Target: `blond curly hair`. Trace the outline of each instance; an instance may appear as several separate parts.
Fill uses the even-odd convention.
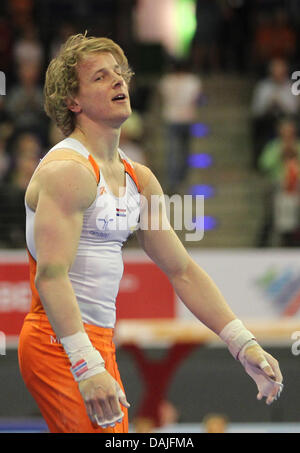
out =
[[[57,56],[51,60],[46,73],[44,88],[44,107],[47,114],[50,117],[65,136],[69,136],[75,128],[75,114],[67,107],[67,100],[71,100],[78,93],[79,87],[79,81],[76,68],[78,64],[83,58],[89,54],[101,52],[107,52],[112,54],[121,68],[123,76],[128,85],[133,74],[128,64],[128,61],[121,47],[109,38],[86,37],[86,33],[71,36],[61,48]]]

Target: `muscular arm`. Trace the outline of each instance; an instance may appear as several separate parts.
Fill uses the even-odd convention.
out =
[[[81,231],[84,210],[93,202],[96,194],[96,182],[86,168],[71,161],[65,162],[51,162],[41,169],[37,174],[35,183],[38,191],[38,198],[35,216],[34,236],[37,256],[37,271],[35,283],[45,310],[52,326],[59,338],[65,337],[84,330],[79,309],[75,295],[68,276],[68,272],[74,260]]]
[[[96,197],[97,183],[87,168],[72,161],[54,161],[40,169],[34,182],[37,186],[38,196],[35,218],[34,236],[37,256],[37,271],[35,283],[48,318],[55,332],[60,339],[69,357],[72,367],[84,360],[88,371],[77,377],[80,392],[86,405],[87,413],[93,423],[95,421],[103,427],[112,426],[121,421],[123,416],[120,405],[129,406],[125,395],[117,382],[104,368],[104,362],[99,352],[95,350],[86,335],[75,294],[68,276],[68,272],[75,258],[81,232],[84,212],[92,203]]]
[[[209,328],[218,334],[226,324],[236,318],[227,304],[218,288],[213,281],[208,275],[189,255],[179,239],[170,225],[168,229],[161,229],[151,230],[150,228],[138,230],[137,234],[140,244],[152,260],[165,272],[181,300],[194,315]],[[143,216],[147,216],[149,225],[151,220],[156,214],[159,218],[158,225],[169,225],[164,207],[163,205],[160,213],[154,214],[151,211],[151,195],[163,195],[161,187],[154,175],[146,167],[136,164],[137,173],[142,187],[142,195],[147,202],[141,213],[141,219],[143,222]]]
[[[141,221],[144,228],[148,222],[148,228],[140,229],[137,234],[142,247],[152,259],[167,275],[177,294],[190,311],[203,323],[222,338],[227,344],[231,353],[240,360],[246,371],[257,384],[258,391],[257,398],[266,397],[266,403],[270,404],[279,396],[282,389],[282,375],[277,360],[263,350],[257,343],[251,334],[236,317],[227,304],[216,285],[203,269],[194,262],[187,252],[171,227],[165,229],[167,222],[166,214],[163,203],[159,212],[151,212],[151,195],[162,195],[162,190],[157,180],[148,168],[137,165],[137,171],[145,204],[141,211]],[[154,224],[165,227],[154,230],[149,228],[154,215]],[[145,218],[151,221],[146,222]]]

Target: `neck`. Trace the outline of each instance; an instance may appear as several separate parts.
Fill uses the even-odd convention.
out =
[[[120,128],[114,128],[105,124],[101,125],[92,123],[88,123],[83,125],[78,124],[70,136],[72,138],[79,140],[97,160],[103,163],[111,163],[118,159],[118,150],[120,135]]]

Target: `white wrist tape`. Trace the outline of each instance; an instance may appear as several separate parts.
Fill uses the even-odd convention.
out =
[[[77,382],[90,377],[101,372],[105,371],[105,364],[101,355],[93,346],[87,334],[83,332],[77,332],[76,334],[61,338],[61,342],[68,356],[71,363],[71,371],[74,377]]]
[[[227,324],[219,334],[220,338],[228,345],[229,350],[235,359],[238,359],[239,353],[248,342],[250,346],[250,341],[254,340],[255,344],[257,343],[255,338],[253,334],[248,330],[247,330],[243,324],[239,319],[235,319]]]

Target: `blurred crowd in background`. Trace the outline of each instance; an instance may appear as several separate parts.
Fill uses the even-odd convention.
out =
[[[120,146],[129,157],[151,167],[151,154],[146,150],[153,147],[147,117],[154,99],[159,98],[160,118],[165,128],[163,153],[168,171],[162,184],[168,193],[176,192],[178,185],[186,176],[189,151],[189,131],[205,98],[201,78],[213,74],[234,74],[255,80],[250,108],[250,125],[253,142],[251,171],[259,172],[270,181],[267,199],[275,202],[266,206],[265,221],[256,246],[267,246],[270,229],[276,224],[282,233],[282,246],[300,245],[299,198],[299,163],[300,149],[299,126],[299,97],[292,92],[291,73],[300,69],[300,3],[296,0],[277,1],[269,0],[194,0],[196,26],[187,52],[180,56],[170,52],[166,46],[141,42],[136,29],[137,11],[147,0],[2,0],[0,7],[0,69],[6,75],[6,96],[0,96],[0,247],[21,248],[25,246],[25,227],[24,194],[31,176],[40,159],[55,144],[63,138],[62,134],[47,117],[43,108],[43,82],[46,69],[50,61],[57,53],[62,43],[72,34],[88,31],[88,35],[110,37],[123,48],[136,75],[131,86],[132,117],[123,126]],[[152,2],[153,8],[160,3]]]

